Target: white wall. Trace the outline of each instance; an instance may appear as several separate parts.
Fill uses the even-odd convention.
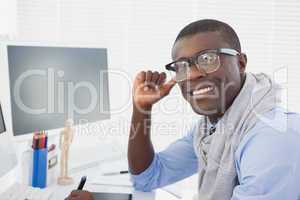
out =
[[[0,30],[0,38],[7,38],[15,34],[16,32],[16,19],[17,17],[16,12],[16,8],[17,0],[12,0],[8,1],[4,0],[0,0],[0,5],[1,3],[0,10],[0,25],[1,23]]]

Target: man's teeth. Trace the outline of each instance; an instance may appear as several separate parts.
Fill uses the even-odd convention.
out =
[[[201,95],[213,90],[213,87],[210,86],[208,87],[196,90],[195,89],[192,93],[192,95]]]

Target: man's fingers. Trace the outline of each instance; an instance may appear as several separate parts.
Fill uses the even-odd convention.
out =
[[[72,197],[80,196],[79,195],[80,191],[76,190],[73,190],[70,195]]]
[[[72,197],[79,195],[78,194],[78,192],[76,191],[72,191],[70,195]]]
[[[163,96],[167,94],[175,84],[176,83],[174,80],[168,81],[170,82],[165,83],[166,79],[166,73],[164,72],[160,73],[156,71],[153,72],[149,70],[147,71],[142,71],[137,74],[137,77],[135,82],[135,86],[137,86],[137,89],[140,88],[144,90],[145,92],[155,90],[158,88],[163,92]]]
[[[151,80],[151,83],[156,84],[157,84],[157,82],[159,79],[160,74],[156,71],[154,72],[153,72]]]
[[[89,191],[83,190],[73,190],[70,195],[72,197],[80,196],[80,194],[86,193]]]
[[[165,84],[161,86],[161,91],[163,96],[164,96],[168,95],[170,91],[174,86],[176,84],[176,80],[172,79],[166,83]]]
[[[164,83],[166,79],[166,73],[162,72],[161,74],[160,72],[159,78],[157,82],[158,85],[160,85]]]
[[[146,73],[146,77],[145,82],[148,83],[151,81],[152,77],[152,73],[149,69]]]
[[[136,76],[136,79],[135,79],[137,83],[143,83],[151,85],[160,85],[165,81],[166,77],[166,73],[164,72],[160,73],[156,71],[153,72],[149,70],[147,72],[143,71],[139,72]]]
[[[137,84],[144,83],[146,78],[146,72],[142,71],[140,72],[136,75],[135,84]]]
[[[88,198],[86,197],[90,197],[90,193],[88,191],[82,190],[75,190],[71,192],[70,195],[64,200],[78,200],[89,199],[89,200],[92,198]]]

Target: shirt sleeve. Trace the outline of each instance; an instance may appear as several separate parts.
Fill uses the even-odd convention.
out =
[[[300,139],[300,134],[289,130],[286,133],[278,132],[268,126],[259,130],[259,133],[249,133],[250,137],[244,138],[236,154],[236,168],[237,168],[240,185],[235,187],[233,193],[232,200],[281,200],[285,199],[294,200],[300,199],[299,193],[300,177],[300,155],[299,151]]]
[[[131,175],[131,179],[136,190],[146,191],[150,191],[154,189],[168,185],[183,179],[192,175],[196,173],[198,168],[198,160],[195,154],[193,146],[193,134],[191,131],[188,135],[182,138],[171,144],[168,148],[161,152],[155,154],[153,161],[150,165],[145,171],[138,175]]]

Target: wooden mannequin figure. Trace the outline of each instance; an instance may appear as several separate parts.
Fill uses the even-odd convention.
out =
[[[67,120],[65,123],[65,128],[60,132],[59,147],[61,150],[60,169],[60,176],[58,179],[58,184],[63,185],[68,185],[73,183],[73,179],[72,178],[68,176],[68,166],[69,152],[70,146],[73,140],[74,131],[72,127],[74,125],[73,124],[72,120]]]

